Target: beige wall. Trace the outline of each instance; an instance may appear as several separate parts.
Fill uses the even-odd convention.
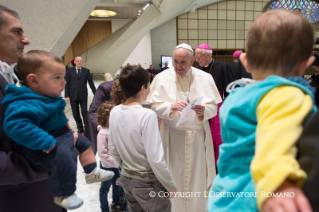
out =
[[[49,51],[61,56],[65,53],[70,44],[88,18],[91,12],[99,2],[99,0],[57,0],[53,1],[43,0],[30,0],[26,1],[16,0],[1,0],[1,4],[10,8],[19,13],[21,20],[20,20],[26,34],[30,40],[31,44],[25,48],[25,52],[34,49],[39,49]]]
[[[112,26],[111,21],[96,21],[90,20],[85,23],[77,35],[74,39],[69,47],[66,51],[64,55],[65,57],[65,64],[68,64],[74,57],[82,54],[102,40],[111,34],[112,34]]]

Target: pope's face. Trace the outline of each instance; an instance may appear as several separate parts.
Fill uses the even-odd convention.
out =
[[[175,49],[174,54],[174,67],[176,74],[180,75],[178,76],[183,76],[188,72],[189,68],[193,63],[194,62],[194,58],[190,55],[190,51],[186,49],[182,48],[177,48],[179,49]]]

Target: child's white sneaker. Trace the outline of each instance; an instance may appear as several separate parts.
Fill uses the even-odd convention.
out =
[[[114,177],[114,172],[101,169],[98,167],[96,167],[91,173],[87,174],[85,174],[86,183],[88,184],[97,182],[106,181]]]
[[[81,199],[75,194],[75,193],[71,195],[66,197],[54,197],[54,203],[66,209],[72,210],[73,209],[79,208],[83,204],[83,200]]]

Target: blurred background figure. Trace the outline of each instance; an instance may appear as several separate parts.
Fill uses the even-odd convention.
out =
[[[104,80],[106,81],[110,81],[114,80],[113,76],[109,73],[108,72],[104,74]]]
[[[238,74],[237,73],[238,69],[239,57],[241,55],[242,51],[240,50],[236,50],[235,52],[234,50],[233,57],[233,62],[229,64],[229,67],[234,78],[237,79],[238,79],[237,76]]]
[[[154,78],[158,72],[159,71],[153,68],[155,67],[151,64],[148,70],[147,68],[148,73],[149,71],[150,77],[150,82],[151,84]]]
[[[161,68],[161,71],[163,71],[169,68],[168,65],[168,63],[166,61],[164,64],[164,67]]]

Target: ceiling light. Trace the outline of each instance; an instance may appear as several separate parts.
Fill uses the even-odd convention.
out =
[[[141,11],[142,10],[137,11],[140,13]]]
[[[90,15],[90,16],[99,17],[112,17],[117,15],[118,13],[118,12],[110,10],[104,9],[95,9],[97,10],[93,10],[91,14]]]
[[[144,10],[146,10],[148,8],[149,4],[148,2],[143,9]]]

